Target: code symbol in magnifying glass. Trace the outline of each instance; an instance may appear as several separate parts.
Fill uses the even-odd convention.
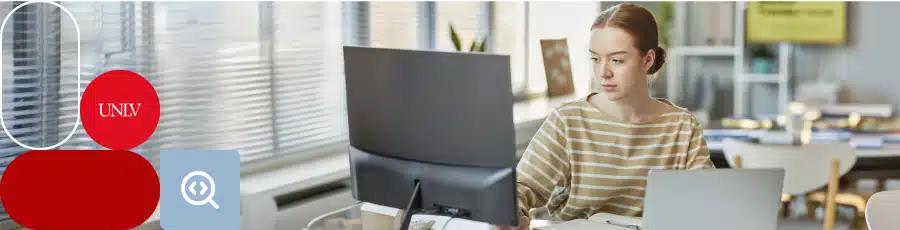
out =
[[[160,225],[165,229],[198,229],[239,230],[240,226],[240,157],[238,151],[226,150],[160,150]]]

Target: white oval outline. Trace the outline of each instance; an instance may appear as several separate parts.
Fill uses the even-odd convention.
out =
[[[77,90],[78,96],[78,106],[77,104],[78,115],[72,130],[65,139],[52,146],[46,147],[31,147],[20,142],[10,134],[6,126],[2,114],[3,90],[0,86],[0,125],[8,136],[17,144],[22,147],[32,150],[46,150],[58,147],[70,139],[76,130],[80,122],[81,99],[81,76],[80,47],[81,43],[80,36],[80,30],[76,20],[72,14],[64,7],[55,2],[47,1],[28,1],[28,2],[21,4],[14,8],[12,10],[4,19],[0,27],[0,41],[2,41],[2,33],[8,20],[13,13],[20,8],[33,3],[47,3],[55,6],[61,9],[68,15],[75,25],[77,38],[77,48],[76,52],[77,64],[77,81],[78,86]],[[2,59],[2,42],[0,42],[0,59]],[[2,79],[2,65],[0,65],[0,79]]]

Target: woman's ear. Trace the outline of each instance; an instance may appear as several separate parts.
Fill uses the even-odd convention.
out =
[[[657,52],[653,49],[649,49],[644,57],[644,70],[645,72],[649,71],[652,66],[653,66],[656,55],[655,52]]]

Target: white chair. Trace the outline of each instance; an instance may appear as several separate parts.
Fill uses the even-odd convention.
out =
[[[879,192],[870,197],[867,203],[865,214],[866,221],[870,230],[893,230],[900,229],[900,190],[894,190],[892,191],[887,191]]]
[[[815,144],[799,146],[783,145],[768,145],[756,144],[730,139],[726,139],[723,143],[723,151],[729,164],[734,168],[781,168],[785,170],[785,178],[783,188],[783,194],[792,196],[801,195],[814,191],[827,185],[828,190],[827,195],[826,210],[824,223],[799,219],[784,219],[779,224],[779,229],[809,229],[813,228],[831,230],[836,228],[836,204],[834,200],[838,187],[838,179],[849,171],[856,162],[855,150],[846,143],[824,144]],[[838,229],[846,229],[847,226],[839,226]]]
[[[240,229],[267,230],[274,230],[276,221],[277,211],[277,207],[273,198],[269,195],[257,193],[253,194],[247,193],[243,193],[240,198],[241,212],[241,217]]]

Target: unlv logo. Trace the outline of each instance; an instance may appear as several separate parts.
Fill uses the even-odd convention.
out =
[[[142,104],[143,103],[99,103],[100,113],[100,117],[131,117],[138,116],[138,112]]]
[[[91,138],[103,147],[115,150],[129,150],[145,142],[156,129],[160,115],[160,107],[158,95],[150,83],[143,77],[133,72],[125,70],[113,70],[100,75],[92,81],[85,90],[81,103],[81,118],[84,129]]]

